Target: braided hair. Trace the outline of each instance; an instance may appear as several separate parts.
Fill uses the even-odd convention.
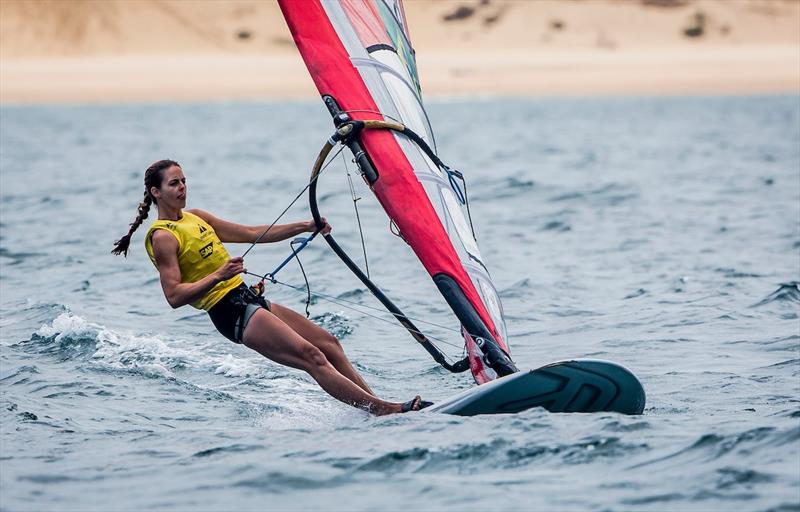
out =
[[[145,172],[144,179],[144,199],[139,203],[137,216],[131,224],[128,233],[114,243],[114,248],[111,252],[116,255],[122,254],[126,257],[128,251],[131,239],[133,234],[136,230],[148,216],[149,211],[151,204],[157,204],[156,199],[149,193],[152,187],[160,188],[163,178],[163,172],[173,166],[181,167],[178,163],[172,160],[165,159],[156,162],[149,166]]]

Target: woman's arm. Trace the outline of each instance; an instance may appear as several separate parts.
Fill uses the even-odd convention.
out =
[[[244,270],[242,257],[231,258],[221,267],[213,273],[194,283],[182,283],[178,257],[179,244],[174,236],[163,230],[157,230],[152,235],[152,243],[153,251],[160,277],[162,288],[167,301],[173,309],[197,301],[212,289],[215,285],[240,273]]]
[[[197,209],[186,210],[200,217],[211,225],[222,242],[237,243],[252,243],[268,229],[270,225],[247,226],[230,222],[219,218],[208,212]],[[275,224],[266,235],[259,239],[259,243],[274,242],[285,240],[305,232],[312,232],[316,229],[314,221],[310,221],[282,224]],[[323,235],[330,232],[330,227],[327,223],[322,231]]]

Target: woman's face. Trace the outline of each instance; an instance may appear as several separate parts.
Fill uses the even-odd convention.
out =
[[[159,206],[165,206],[176,209],[180,209],[185,208],[187,187],[186,186],[186,179],[180,166],[172,166],[162,172],[164,173],[160,188],[152,187],[150,191],[151,195],[155,197]]]

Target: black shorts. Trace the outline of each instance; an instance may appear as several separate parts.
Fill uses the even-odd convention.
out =
[[[229,292],[216,304],[208,312],[214,325],[220,333],[230,340],[236,343],[242,343],[242,336],[249,321],[259,308],[270,309],[270,303],[262,296],[257,295],[243,283]]]

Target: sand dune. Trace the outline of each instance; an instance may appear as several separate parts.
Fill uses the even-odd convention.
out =
[[[695,93],[739,93],[800,91],[800,1],[792,0],[406,0],[406,9],[413,42],[417,51],[422,86],[426,95],[489,94],[530,95],[568,94]],[[316,93],[275,2],[266,0],[0,0],[0,101],[5,103],[188,100],[313,97]]]

